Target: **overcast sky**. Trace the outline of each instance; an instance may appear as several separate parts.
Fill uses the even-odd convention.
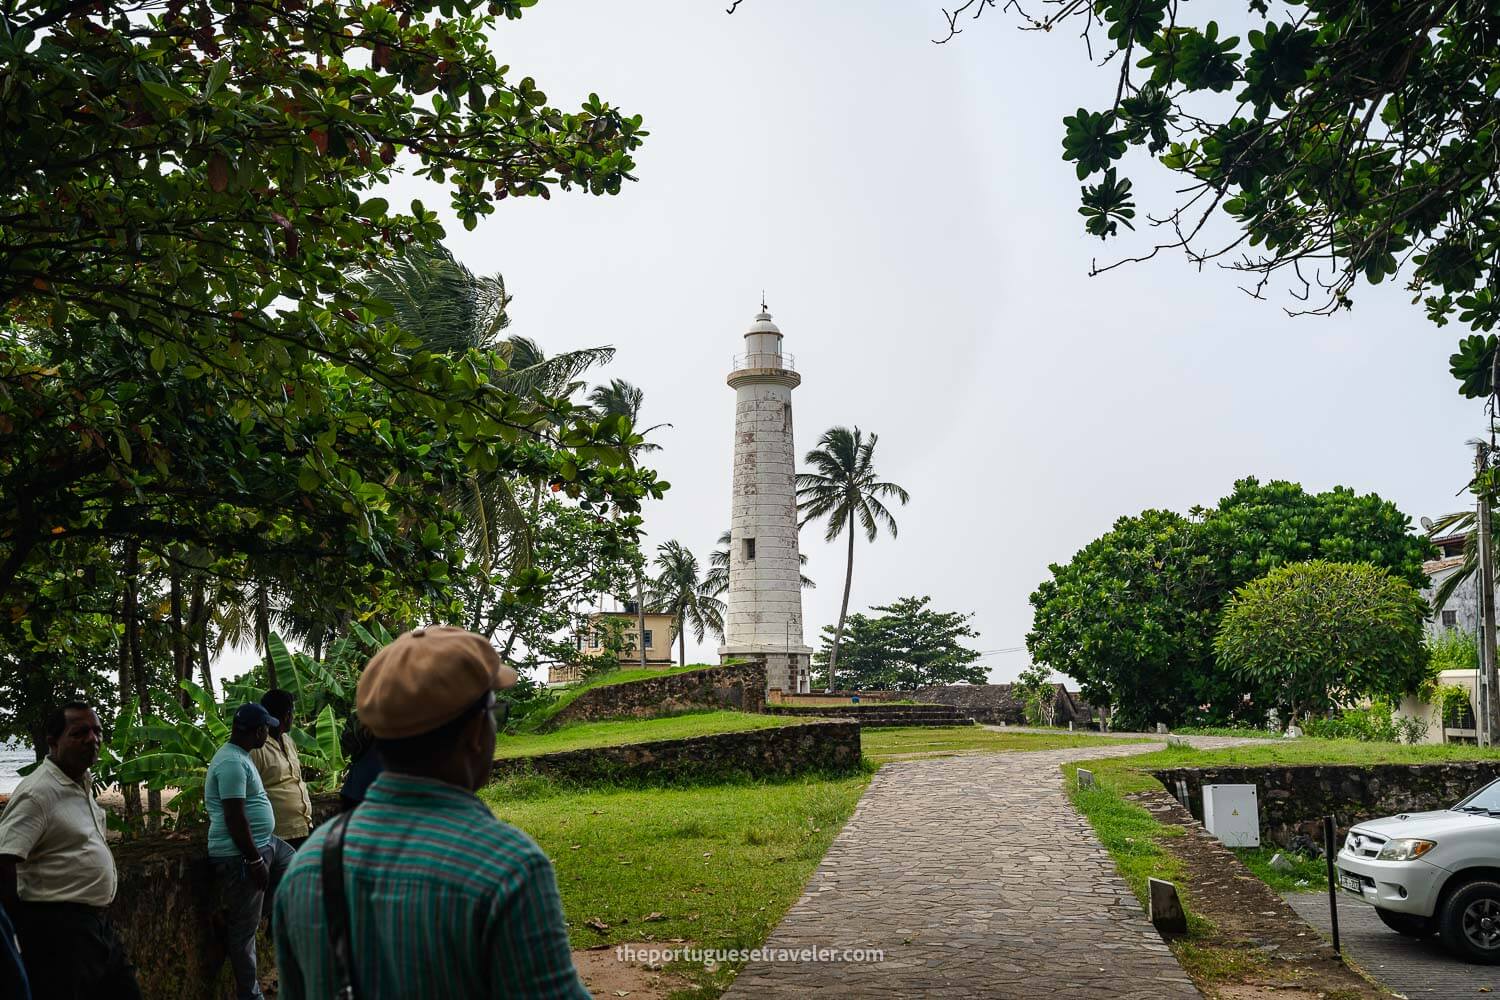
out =
[[[1399,287],[1356,289],[1356,309],[1333,319],[1287,317],[1283,292],[1259,303],[1240,292],[1235,274],[1197,271],[1177,254],[1088,278],[1089,261],[1142,246],[1142,238],[1105,244],[1082,233],[1073,168],[1060,159],[1061,117],[1082,105],[1105,106],[1114,88],[1109,72],[1090,68],[1072,32],[1024,33],[997,10],[944,46],[938,0],[831,2],[748,0],[730,17],[724,0],[546,0],[495,33],[496,51],[517,77],[531,74],[557,107],[573,108],[591,91],[644,119],[651,135],[638,154],[640,180],[612,199],[577,194],[508,203],[471,233],[450,222],[449,247],[477,273],[502,272],[513,296],[511,332],[534,338],[549,352],[607,343],[620,353],[599,378],[622,377],[644,388],[646,424],[667,422],[654,463],[673,489],[647,512],[648,545],[675,537],[704,559],[729,521],[733,393],[723,382],[764,291],[804,381],[793,395],[799,456],[836,423],[878,433],[877,469],[912,493],[896,538],[858,544],[850,611],[928,593],[939,608],[973,612],[983,651],[1020,647],[1033,618],[1027,597],[1048,572],[1127,513],[1213,503],[1245,475],[1378,492],[1415,517],[1452,508],[1467,478],[1467,439],[1483,427],[1480,406],[1460,399],[1446,362],[1460,331],[1434,329]],[[810,637],[838,615],[844,550],[809,525],[801,539],[817,589],[803,596]],[[1147,164],[1132,173],[1148,207],[1166,205],[1166,173]],[[1022,652],[987,655],[992,680],[1011,679],[1027,662]],[[394,195],[424,193],[403,181]]]

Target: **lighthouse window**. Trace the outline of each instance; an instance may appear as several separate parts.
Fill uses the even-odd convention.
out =
[[[744,558],[748,561],[753,561],[755,558],[755,539],[748,538],[744,540]]]

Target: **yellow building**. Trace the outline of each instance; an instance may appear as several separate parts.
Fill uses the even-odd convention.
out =
[[[592,612],[586,630],[576,637],[576,646],[581,657],[597,657],[607,652],[611,634],[618,628],[623,647],[619,655],[622,667],[639,666],[639,622],[636,613],[624,611]],[[647,611],[645,615],[645,642],[646,666],[662,668],[673,666],[674,615]],[[554,664],[549,669],[548,683],[564,683],[579,680],[579,667],[571,664]]]

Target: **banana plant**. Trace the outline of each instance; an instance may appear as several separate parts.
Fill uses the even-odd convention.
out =
[[[159,696],[154,699],[162,714],[135,722],[133,703],[122,715],[108,749],[108,760],[101,752],[101,774],[123,784],[144,784],[152,790],[176,789],[177,793],[170,806],[178,822],[202,816],[204,784],[208,763],[229,738],[234,704],[220,706],[205,690],[188,678],[178,683],[188,693],[196,713],[182,707],[174,697]]]
[[[341,738],[345,723],[335,716],[332,705],[325,705],[316,720],[312,734],[295,727],[290,734],[297,747],[303,765],[317,774],[308,784],[312,791],[326,793],[337,792],[348,764],[342,749]]]

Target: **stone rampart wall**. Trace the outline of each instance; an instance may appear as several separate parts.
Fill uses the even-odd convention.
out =
[[[234,997],[232,979],[225,957],[222,921],[216,917],[212,873],[206,852],[205,831],[200,827],[182,838],[152,837],[113,846],[118,874],[118,890],[109,912],[135,965],[146,1000],[202,1000]],[[258,963],[263,979],[274,970],[274,948],[264,934],[258,948]],[[314,797],[314,820],[320,822],[335,813],[339,804],[336,795]]]
[[[730,709],[759,713],[765,705],[766,679],[765,665],[751,662],[714,667],[594,688],[585,691],[552,718],[549,728],[570,722],[632,717],[644,718],[698,709]]]
[[[977,722],[994,725],[1002,724],[1021,725],[1026,723],[1024,705],[1015,694],[1011,684],[976,684],[925,687],[907,693],[907,697],[919,702],[949,705],[959,709]],[[1057,684],[1054,698],[1055,724],[1065,727],[1070,721],[1078,726],[1096,725],[1095,712],[1061,684]]]
[[[497,778],[535,773],[564,782],[595,782],[600,780],[651,783],[740,777],[783,777],[811,773],[851,773],[861,765],[859,723],[851,721],[817,721],[764,729],[545,754],[537,756],[496,760],[493,771]]]
[[[1257,786],[1262,838],[1284,847],[1299,833],[1322,843],[1322,816],[1333,815],[1341,835],[1357,822],[1382,816],[1446,808],[1481,786],[1500,777],[1500,761],[1459,761],[1429,764],[1321,765],[1165,769],[1153,772],[1170,794],[1177,795],[1179,779],[1185,784],[1189,807],[1196,819],[1203,820],[1202,786],[1206,784],[1251,784]]]

